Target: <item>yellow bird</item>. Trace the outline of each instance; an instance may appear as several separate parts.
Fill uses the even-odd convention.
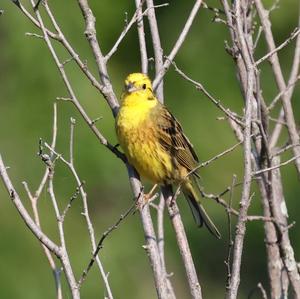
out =
[[[164,185],[177,184],[181,184],[183,192],[188,202],[196,222],[198,226],[205,225],[214,236],[220,239],[220,233],[207,214],[200,202],[199,197],[194,187],[195,181],[199,176],[195,171],[190,176],[188,175],[198,164],[199,160],[191,144],[188,139],[184,134],[180,124],[164,105],[160,103],[153,93],[151,81],[145,74],[139,73],[132,73],[125,79],[125,90],[122,96],[120,108],[116,120],[116,130],[119,142],[128,160],[135,168],[141,176],[146,178],[156,184]]]

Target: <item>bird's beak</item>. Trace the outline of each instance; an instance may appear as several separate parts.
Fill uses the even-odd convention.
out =
[[[128,93],[131,93],[137,90],[137,89],[134,85],[133,83],[129,82],[125,84],[125,88]]]

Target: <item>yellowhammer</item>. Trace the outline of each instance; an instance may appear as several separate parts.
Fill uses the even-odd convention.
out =
[[[220,238],[220,233],[211,220],[205,211],[193,186],[196,179],[200,176],[195,172],[189,176],[188,175],[198,164],[199,160],[191,144],[188,139],[184,134],[181,126],[174,116],[170,113],[164,105],[159,102],[153,93],[151,81],[145,74],[139,73],[133,73],[128,76],[125,81],[125,90],[122,96],[120,109],[117,116],[116,123],[116,129],[120,145],[131,165],[133,165],[140,175],[150,180],[154,183],[162,185],[177,184],[182,184],[182,189],[191,209],[196,222],[199,227],[204,223],[211,233],[218,238]]]

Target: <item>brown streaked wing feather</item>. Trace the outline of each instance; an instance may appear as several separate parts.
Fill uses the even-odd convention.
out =
[[[159,135],[160,142],[164,149],[168,151],[177,161],[180,164],[185,167],[189,171],[193,170],[197,166],[198,158],[194,150],[192,145],[184,134],[181,126],[174,116],[169,112],[165,106],[160,105],[155,112],[156,123],[160,131],[160,137]]]

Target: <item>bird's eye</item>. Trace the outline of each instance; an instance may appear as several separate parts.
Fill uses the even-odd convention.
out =
[[[145,84],[143,84],[142,87],[144,90],[146,89],[147,85]]]

